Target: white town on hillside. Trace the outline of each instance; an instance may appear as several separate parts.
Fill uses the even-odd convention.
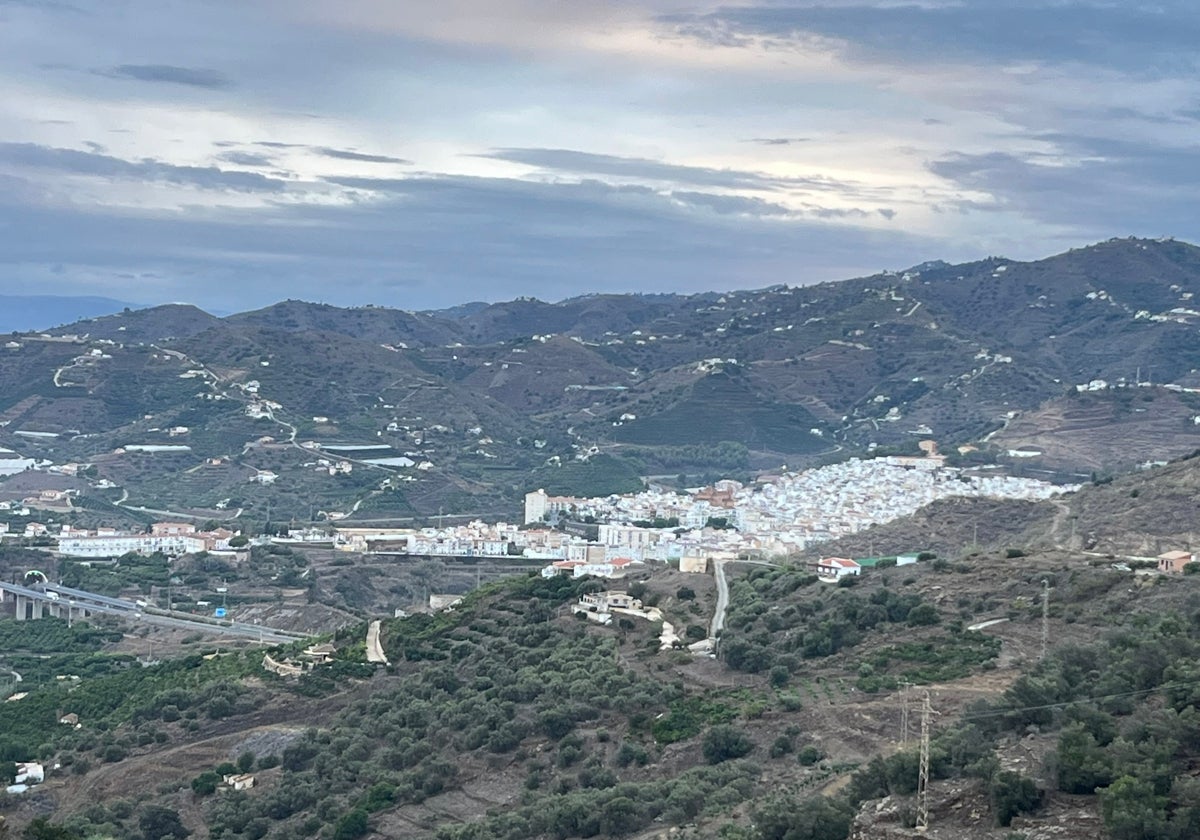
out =
[[[549,561],[543,574],[621,576],[631,564],[673,561],[702,569],[708,559],[729,559],[740,555],[783,556],[914,513],[933,501],[953,497],[1040,500],[1077,489],[1077,485],[1055,485],[1039,480],[1002,475],[974,474],[946,465],[940,457],[891,457],[857,460],[762,479],[752,487],[730,480],[684,493],[651,488],[635,494],[590,498],[553,496],[540,489],[526,494],[524,524],[472,522],[462,525],[413,529],[342,527],[291,532],[283,541],[303,542],[322,541],[348,552],[445,557],[519,557]],[[116,556],[127,552],[180,554],[228,550],[233,531],[199,533],[193,526],[159,522],[148,533],[134,534],[108,529],[86,532],[63,525],[58,532],[32,521],[9,537],[45,536],[56,540],[60,554],[82,557]],[[560,528],[565,521],[595,523],[595,538],[590,540],[576,527]]]

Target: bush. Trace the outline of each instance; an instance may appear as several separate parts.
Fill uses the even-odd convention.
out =
[[[716,764],[729,760],[743,757],[751,752],[754,748],[754,744],[746,734],[740,730],[728,725],[718,725],[711,728],[706,734],[702,743],[702,752],[706,761],[711,764]]]
[[[191,788],[196,795],[200,797],[212,795],[217,789],[222,777],[214,771],[207,771],[194,778],[191,783]]]
[[[817,747],[813,745],[807,745],[801,748],[797,754],[797,759],[800,764],[804,766],[810,766],[816,764],[824,757],[822,751]]]
[[[362,809],[354,809],[343,815],[337,822],[333,835],[333,840],[354,840],[367,834],[369,830],[368,813]]]
[[[1033,780],[1011,771],[1001,771],[994,775],[989,786],[989,794],[997,823],[1001,827],[1009,826],[1013,818],[1019,814],[1036,810],[1042,803],[1042,793],[1037,787]]]

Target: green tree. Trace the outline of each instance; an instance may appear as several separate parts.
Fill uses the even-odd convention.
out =
[[[354,840],[367,834],[369,830],[368,813],[362,809],[354,809],[343,815],[337,822],[333,835],[333,840]]]
[[[706,734],[702,743],[702,752],[706,761],[711,764],[717,764],[725,761],[742,757],[750,753],[754,748],[754,743],[745,733],[732,726],[723,724],[712,727]]]
[[[1112,840],[1157,840],[1166,836],[1166,797],[1156,795],[1152,783],[1129,776],[1121,776],[1108,787],[1100,792],[1102,814]]]
[[[163,840],[163,838],[174,838],[181,840],[189,836],[191,832],[184,827],[177,812],[166,807],[155,805],[149,805],[143,809],[139,817],[138,825],[144,840]]]
[[[1112,771],[1104,750],[1097,744],[1095,739],[1085,728],[1083,724],[1075,723],[1064,728],[1059,738],[1057,758],[1058,788],[1064,792],[1076,794],[1091,794],[1099,787],[1109,784],[1112,778]]]
[[[1000,771],[994,775],[989,786],[989,793],[997,824],[1002,827],[1009,826],[1013,818],[1019,814],[1035,810],[1041,805],[1042,793],[1037,787],[1033,780],[1011,771]]]
[[[783,797],[772,799],[753,812],[757,840],[844,840],[848,835],[854,812],[847,802],[817,796],[799,802]]]
[[[25,829],[22,834],[23,840],[80,840],[81,834],[64,826],[52,823],[43,817],[37,817]]]

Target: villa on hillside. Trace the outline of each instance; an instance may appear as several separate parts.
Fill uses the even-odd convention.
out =
[[[858,576],[862,570],[860,564],[849,558],[829,557],[818,560],[817,572],[820,577],[834,580],[853,575]]]

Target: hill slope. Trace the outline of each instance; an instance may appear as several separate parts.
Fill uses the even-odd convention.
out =
[[[386,508],[418,515],[514,510],[538,469],[597,450],[626,461],[626,469],[708,476],[714,463],[737,464],[734,478],[752,479],[751,465],[801,466],[881,447],[914,452],[920,439],[935,439],[945,453],[966,445],[983,461],[1090,475],[1179,456],[1200,446],[1200,347],[1193,339],[1200,317],[1192,298],[1200,289],[1200,248],[1174,241],[1114,240],[1027,264],[997,258],[956,266],[933,262],[914,270],[807,287],[680,295],[596,295],[549,303],[526,299],[438,314],[368,307],[348,309],[291,301],[221,320],[191,307],[168,306],[98,318],[55,331],[64,342],[17,341],[0,352],[0,445],[33,456],[89,462],[125,443],[183,424],[195,435],[194,459],[163,465],[175,475],[211,457],[232,457],[258,436],[329,445],[387,445],[391,456],[432,464],[423,474],[368,465],[371,475],[340,489],[304,486],[293,496],[249,499],[252,509],[305,518],[309,505],[296,502],[311,491],[342,511],[372,500],[388,478],[419,485],[389,491]],[[274,404],[252,437],[230,429],[230,416],[262,401]],[[17,431],[73,434],[56,444],[13,436]],[[748,448],[734,461],[714,455],[731,442]],[[130,480],[128,469],[108,478]]]

